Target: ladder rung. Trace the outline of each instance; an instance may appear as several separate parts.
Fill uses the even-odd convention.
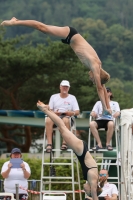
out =
[[[102,157],[95,157],[95,159],[99,159],[108,160],[116,160],[118,158],[116,157],[106,157],[100,156]]]
[[[54,183],[58,184],[56,183],[60,183],[69,184],[67,183],[72,184],[72,182],[70,181],[65,182],[61,181],[47,181],[43,183],[45,184]],[[78,182],[74,182],[74,184],[80,184]]]
[[[54,160],[57,159],[61,160],[61,159],[65,160],[64,159],[72,160],[71,159],[70,155],[69,157],[55,157],[51,158]],[[73,159],[77,159],[78,158],[74,156],[72,159],[73,161]]]
[[[44,176],[41,178],[46,179],[50,178],[53,179],[72,179],[72,177],[58,177],[48,176]]]
[[[68,155],[70,156],[66,156],[64,157],[62,156],[58,157],[52,156],[53,161],[54,160],[57,159],[61,160],[66,159],[70,160],[75,159],[77,158],[74,156]]]
[[[118,166],[118,164],[116,163],[109,163],[103,162],[105,163],[97,163],[97,165],[103,165],[101,164],[105,165],[109,165],[110,167],[110,165],[114,166]]]
[[[118,177],[108,177],[108,179],[118,179]]]
[[[96,152],[94,150],[90,149],[89,150],[89,151],[97,153],[102,152],[107,152],[109,150],[105,149],[101,149]],[[114,149],[110,152],[116,152],[118,150]]]
[[[119,181],[115,182],[117,181],[109,182],[111,181],[107,181],[110,183],[117,184],[121,184]]]
[[[43,165],[72,165],[72,163],[43,163]]]
[[[67,149],[65,152],[65,153],[72,152],[73,154],[73,150],[71,149]],[[62,150],[60,149],[52,149],[52,151],[58,151],[62,152]],[[47,149],[44,149],[44,153],[46,150]],[[63,151],[63,153],[64,153],[64,152]]]

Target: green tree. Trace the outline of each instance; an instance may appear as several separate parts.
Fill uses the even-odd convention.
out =
[[[38,99],[48,103],[50,97],[53,93],[57,93],[59,90],[59,85],[62,79],[68,79],[71,83],[71,88],[70,93],[74,94],[77,98],[79,103],[80,109],[83,110],[91,109],[92,105],[94,101],[97,96],[95,88],[91,87],[92,85],[88,78],[88,71],[79,61],[69,46],[63,44],[58,42],[52,42],[49,40],[47,41],[48,45],[38,45],[35,49],[31,44],[25,45],[20,46],[20,38],[16,38],[11,40],[3,40],[1,36],[0,44],[2,48],[0,50],[0,60],[1,58],[0,68],[2,72],[2,75],[0,79],[0,89],[1,97],[0,101],[1,109],[12,110],[18,110],[22,109],[28,110],[32,110],[36,109],[36,103]],[[9,152],[14,144],[24,150],[22,152],[27,152],[31,144],[32,135],[32,131],[30,127],[10,126],[5,125],[1,125],[1,135],[0,140],[6,143]],[[25,137],[25,142],[23,145],[21,140],[15,141],[17,136]],[[93,93],[93,95],[89,95]]]

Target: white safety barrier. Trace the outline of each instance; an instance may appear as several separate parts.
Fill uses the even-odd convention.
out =
[[[121,180],[122,184],[121,191],[121,197],[123,197],[123,200],[133,200],[133,189],[132,185],[133,179],[132,171],[133,161],[133,135],[132,131],[133,119],[133,108],[131,109],[126,109],[121,111],[121,150],[120,148],[121,156],[121,169],[122,167]]]

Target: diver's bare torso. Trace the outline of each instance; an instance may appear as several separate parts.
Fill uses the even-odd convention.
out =
[[[93,66],[95,66],[95,62],[97,63],[100,68],[101,66],[101,62],[96,52],[91,46],[80,34],[75,34],[77,35],[74,35],[71,39],[70,45],[73,50],[83,64],[88,68],[93,71]]]

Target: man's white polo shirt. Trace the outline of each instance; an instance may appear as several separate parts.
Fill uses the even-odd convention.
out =
[[[115,184],[109,183],[104,184],[104,187],[102,188],[102,192],[99,196],[99,197],[103,197],[109,195],[107,196],[112,197],[113,194],[117,194],[118,196],[118,190]]]

